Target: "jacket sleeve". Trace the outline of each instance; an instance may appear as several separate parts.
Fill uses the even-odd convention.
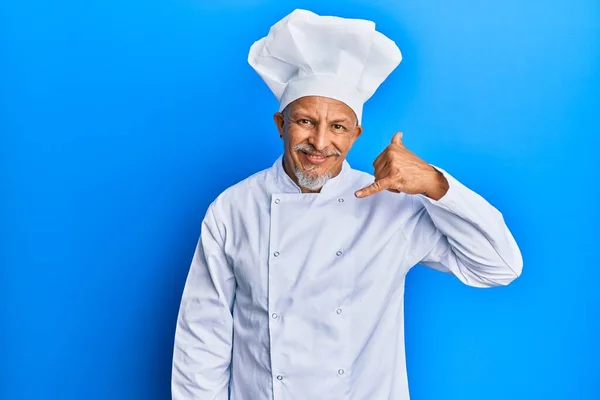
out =
[[[211,204],[202,223],[201,233],[188,274],[182,297],[177,321],[174,345],[172,372],[172,400],[227,400],[229,396],[230,367],[232,347],[233,323],[232,315],[236,284],[232,268],[223,250],[223,239]]]
[[[434,166],[438,171],[443,173],[449,184],[449,190],[440,200],[434,200],[422,195],[412,196],[415,215],[413,238],[419,242],[411,244],[419,251],[418,263],[437,270],[455,275],[458,279],[469,286],[485,288],[509,284],[521,274],[523,263],[521,252],[506,224],[501,213],[478,194],[468,188],[441,168]]]

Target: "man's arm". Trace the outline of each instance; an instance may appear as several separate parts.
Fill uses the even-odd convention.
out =
[[[420,260],[420,264],[445,272],[449,272],[455,275],[465,284],[476,287],[490,287],[508,284],[521,274],[523,262],[521,253],[500,212],[479,195],[462,184],[441,168],[435,167],[446,178],[448,191],[439,199],[435,196],[429,197],[421,194],[413,196],[414,207],[419,207],[412,237],[427,245],[425,256]]]
[[[223,251],[223,241],[211,204],[202,223],[201,233],[187,278],[183,293],[176,327],[172,371],[172,400],[208,399],[215,400],[228,400],[232,346],[233,319],[232,313],[236,284],[233,271]]]
[[[402,140],[403,132],[399,132],[392,137],[392,142],[374,161],[375,181],[370,185],[359,190],[355,193],[358,198],[363,198],[385,190],[409,194],[413,203],[413,216],[406,225],[404,233],[413,254],[421,264],[456,275],[461,281],[471,286],[488,287],[508,284],[521,274],[523,263],[521,253],[500,212],[479,195],[463,185],[443,170],[427,163],[406,148]]]

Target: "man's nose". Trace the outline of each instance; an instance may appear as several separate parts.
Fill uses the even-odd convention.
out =
[[[327,126],[319,125],[313,131],[309,138],[309,142],[315,149],[319,151],[323,151],[327,147],[329,143],[328,134],[326,127]]]

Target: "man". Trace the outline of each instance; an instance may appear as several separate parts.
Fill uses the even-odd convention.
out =
[[[362,105],[400,62],[402,54],[393,42],[375,30],[373,22],[320,16],[298,9],[273,26],[268,35],[251,46],[249,62],[276,95],[281,105],[274,118],[284,146],[283,155],[269,168],[250,177],[223,192],[208,208],[183,294],[175,338],[172,387],[173,399],[263,400],[372,399],[408,400],[409,396],[404,354],[403,303],[405,275],[417,263],[453,274],[468,286],[483,287],[506,285],[521,274],[522,256],[499,211],[445,171],[421,160],[404,146],[401,132],[394,135],[389,146],[374,160],[375,176],[352,169],[345,158],[361,132]]]

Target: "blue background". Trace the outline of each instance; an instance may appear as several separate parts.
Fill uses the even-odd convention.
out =
[[[250,44],[266,34],[270,26],[297,6],[320,13],[371,19],[402,48],[404,60],[364,108],[364,132],[348,158],[353,167],[371,172],[371,163],[398,130],[403,130],[405,145],[425,160],[442,167],[501,209],[522,250],[525,263],[523,275],[509,287],[486,290],[466,287],[453,277],[419,267],[408,275],[406,306],[407,359],[412,400],[551,399],[597,399],[600,395],[600,303],[598,253],[598,143],[600,103],[600,2],[593,0],[529,1],[434,0],[402,1],[86,1],[56,1],[2,2],[0,6],[0,224],[1,261],[0,399],[169,399],[172,344],[180,297],[206,207],[222,189],[270,165],[282,149],[272,118],[278,103],[246,61]]]

